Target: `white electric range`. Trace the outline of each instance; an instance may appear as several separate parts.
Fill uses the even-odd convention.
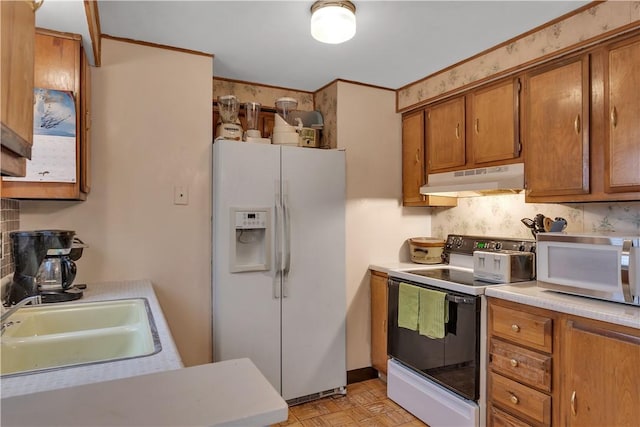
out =
[[[475,251],[493,252],[510,251],[535,253],[535,241],[531,240],[479,236],[449,235],[442,255],[443,263],[389,271],[388,334],[388,397],[432,427],[443,426],[483,426],[486,422],[486,307],[485,290],[491,286],[500,286],[508,283],[490,283],[473,278],[473,255]],[[448,310],[443,337],[435,338],[424,335],[418,331],[399,326],[398,317],[399,305],[404,306],[399,297],[401,284],[434,290],[444,293],[444,300]]]

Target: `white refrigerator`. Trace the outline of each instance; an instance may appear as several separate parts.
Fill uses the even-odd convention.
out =
[[[213,327],[214,361],[249,357],[287,402],[294,403],[344,391],[346,384],[346,344],[345,329],[346,307],[345,270],[345,152],[341,151],[219,140],[213,144]]]

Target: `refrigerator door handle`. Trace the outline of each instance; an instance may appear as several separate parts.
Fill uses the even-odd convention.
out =
[[[280,230],[282,230],[281,224],[283,216],[283,209],[279,190],[280,182],[276,180],[275,205],[275,246],[276,250],[273,286],[273,299],[280,299],[280,287],[283,269],[282,262],[282,252],[281,235]]]
[[[288,297],[288,279],[291,263],[291,244],[290,221],[290,217],[288,203],[288,194],[285,192],[283,199],[283,209],[284,231],[284,246],[285,250],[284,255],[283,282],[283,298]]]

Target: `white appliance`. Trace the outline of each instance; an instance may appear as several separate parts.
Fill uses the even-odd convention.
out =
[[[478,280],[474,275],[474,252],[481,251],[488,253],[499,253],[505,251],[527,253],[535,253],[535,242],[530,240],[458,235],[449,235],[444,245],[443,264],[389,271],[388,314],[388,350],[389,356],[387,393],[390,398],[430,426],[478,427],[486,425],[486,344],[487,328],[486,315],[487,305],[484,294],[487,287],[503,285]],[[400,322],[401,310],[407,308],[407,301],[401,299],[408,287],[419,293],[418,306],[423,307],[422,292],[426,290],[426,295],[440,294],[447,314],[446,320],[442,320],[441,337],[425,335],[420,328],[407,328],[406,323]],[[527,280],[511,275],[511,281]],[[425,307],[431,303],[427,299]]]
[[[640,236],[634,236],[615,234],[576,234],[551,232],[553,233],[538,233],[538,259],[537,272],[538,286],[544,288],[566,293],[590,297],[640,306]]]
[[[420,193],[428,195],[431,194],[435,195],[461,197],[468,197],[479,196],[487,194],[508,193],[517,193],[524,189],[524,163],[512,164],[431,174],[427,176],[427,184],[420,188]]]
[[[249,357],[287,402],[297,403],[336,393],[344,393],[346,384],[346,345],[345,330],[346,308],[345,269],[345,152],[335,150],[309,150],[304,148],[220,140],[213,143],[213,303],[214,361]],[[238,248],[246,245],[252,247],[246,250]]]

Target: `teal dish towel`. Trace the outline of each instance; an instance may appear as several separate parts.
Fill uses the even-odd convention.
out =
[[[415,331],[419,330],[418,329],[419,292],[421,288],[404,283],[399,283],[398,316],[398,326],[404,328]]]
[[[446,325],[449,319],[448,304],[446,300],[446,293],[429,289],[419,288],[419,333],[430,338],[444,338]]]

